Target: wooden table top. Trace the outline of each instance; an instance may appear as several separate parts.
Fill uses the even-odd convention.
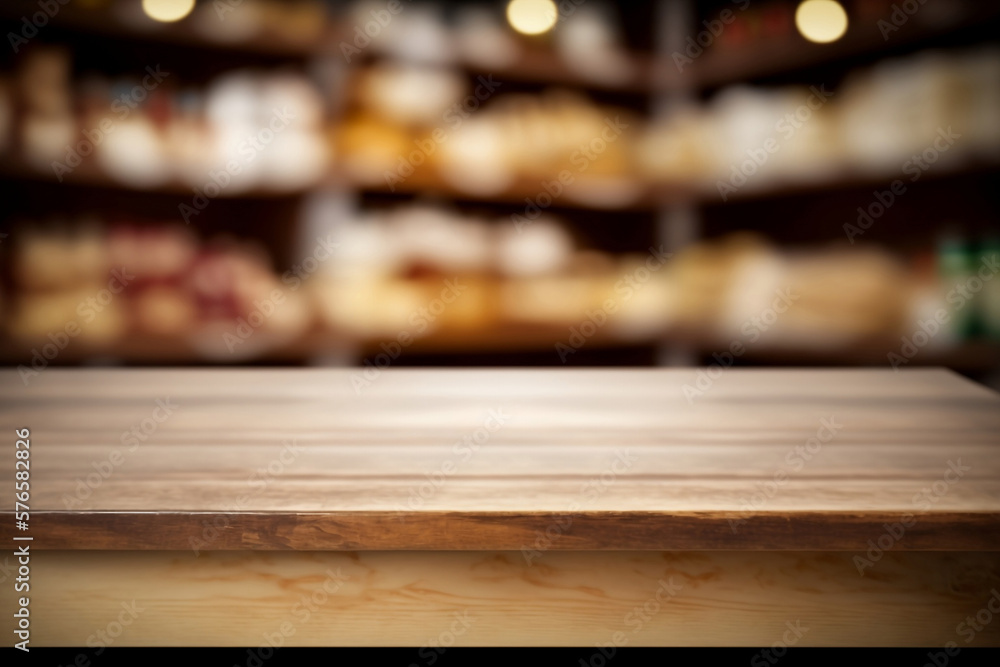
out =
[[[259,369],[196,370],[46,369],[25,383],[16,369],[0,371],[0,422],[7,439],[0,461],[3,483],[1,537],[30,534],[37,549],[531,550],[661,549],[666,550],[868,550],[870,540],[902,550],[1000,550],[1000,395],[945,370],[724,370],[714,379],[696,369],[575,370]],[[30,428],[30,530],[22,534],[14,528],[14,430]]]

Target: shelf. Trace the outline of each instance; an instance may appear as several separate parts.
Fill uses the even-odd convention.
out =
[[[705,186],[688,190],[686,194],[702,205],[724,205],[728,203],[816,195],[846,190],[869,188],[886,188],[896,180],[901,180],[907,188],[948,180],[1000,174],[1000,161],[976,157],[966,157],[961,163],[949,164],[937,164],[922,173],[917,181],[913,181],[911,175],[901,172],[878,174],[866,174],[846,168],[835,176],[811,181],[790,182],[777,180],[766,186],[754,187],[745,186],[729,194],[725,203],[715,188]]]
[[[613,211],[654,211],[660,204],[661,196],[654,195],[653,189],[639,178],[620,176],[634,190],[615,197],[594,195],[603,186],[614,191],[617,182],[613,179],[585,178],[578,174],[572,174],[573,180],[553,197],[543,184],[556,181],[556,178],[538,179],[527,177],[516,177],[512,186],[496,194],[478,194],[463,190],[449,183],[436,173],[417,169],[411,176],[391,187],[385,181],[375,183],[356,180],[340,171],[326,181],[329,186],[353,189],[366,194],[403,197],[430,196],[460,201],[492,204],[517,205],[524,207],[526,216],[528,207],[537,206],[541,209],[562,208]]]
[[[849,349],[827,350],[786,347],[782,348],[746,346],[746,351],[739,359],[757,364],[827,366],[873,366],[892,367],[888,357],[891,352],[899,353],[900,339],[896,337],[853,345]],[[900,369],[933,366],[941,366],[961,371],[982,371],[1000,368],[1000,341],[970,340],[952,347],[936,349],[922,349],[906,363],[897,364]],[[729,342],[723,342],[714,347],[702,343],[698,348],[698,354],[712,363],[712,354],[728,350]]]
[[[461,201],[486,203],[528,205],[527,198],[535,203],[549,196],[542,181],[524,177],[518,178],[512,187],[497,194],[483,195],[467,192],[449,184],[436,174],[418,171],[392,189],[385,183],[363,182],[349,176],[341,169],[335,169],[318,184],[295,189],[279,190],[259,187],[240,192],[222,192],[216,197],[222,199],[266,199],[298,197],[325,188],[349,189],[370,194],[407,197],[426,195]],[[150,188],[136,187],[116,180],[108,176],[88,160],[72,171],[63,175],[61,183],[53,172],[40,170],[19,159],[9,157],[0,159],[0,181],[48,183],[54,186],[67,185],[161,195],[195,197],[194,188],[177,180]],[[644,184],[637,185],[635,194],[618,202],[594,196],[595,188],[600,188],[600,181],[596,179],[583,180],[577,173],[572,183],[548,205],[540,208],[569,208],[612,211],[653,210],[659,205],[664,192],[674,192],[676,188],[662,186],[659,195],[654,195],[651,188]],[[607,181],[609,187],[614,187],[614,182]],[[630,184],[637,179],[628,178]]]
[[[579,174],[574,174],[574,181],[555,197],[550,197],[543,184],[552,180],[518,177],[510,188],[495,194],[476,194],[456,188],[434,172],[420,170],[392,187],[384,182],[369,182],[356,179],[336,168],[317,185],[287,190],[260,188],[239,192],[220,192],[218,199],[275,199],[300,197],[325,188],[353,190],[362,194],[406,198],[425,196],[471,203],[524,207],[524,215],[535,210],[560,209],[617,212],[651,212],[665,206],[688,204],[707,206],[721,206],[731,203],[814,195],[850,189],[886,187],[899,177],[911,188],[909,178],[900,173],[879,175],[865,174],[846,170],[834,177],[807,182],[773,182],[767,186],[741,188],[729,194],[725,203],[710,184],[657,183],[636,178],[621,177],[635,187],[635,192],[621,197],[594,195],[603,186],[599,177],[583,181]],[[54,174],[38,170],[22,161],[8,158],[0,160],[0,180],[43,183],[173,196],[194,197],[194,188],[177,181],[150,188],[139,188],[114,180],[87,161],[58,181]],[[961,164],[937,166],[925,172],[916,184],[974,176],[988,176],[1000,172],[1000,161],[969,157]],[[616,188],[616,181],[609,179],[603,183],[610,189]]]
[[[662,207],[683,204],[710,206],[741,202],[815,195],[853,189],[886,187],[897,179],[903,180],[908,188],[950,179],[962,179],[977,176],[989,176],[1000,172],[1000,161],[969,156],[960,164],[937,166],[923,173],[918,181],[912,182],[909,176],[901,173],[867,174],[847,169],[832,177],[800,182],[774,180],[769,184],[757,187],[746,186],[730,194],[725,202],[710,183],[657,182],[634,178],[628,180],[638,183],[638,194],[627,203],[617,204],[611,202],[601,205],[595,202],[581,202],[577,193],[587,191],[586,186],[575,192],[569,189],[554,199],[550,207],[580,208],[590,210],[621,211],[656,211]],[[545,193],[540,181],[522,177],[512,187],[500,194],[484,196],[461,191],[434,174],[416,173],[396,186],[394,192],[384,184],[365,184],[354,182],[341,176],[331,181],[367,193],[402,196],[431,195],[461,201],[528,205],[526,198],[536,204],[540,195]]]
[[[628,53],[625,57],[632,75],[613,79],[589,76],[584,72],[573,68],[553,49],[524,44],[516,61],[502,66],[489,66],[473,63],[463,59],[431,65],[437,68],[462,70],[474,76],[491,76],[502,83],[513,83],[573,87],[587,90],[648,96],[654,92],[651,82],[655,66],[654,56],[637,53]],[[396,60],[391,56],[379,54],[364,54],[358,62],[363,65],[375,62]]]
[[[261,350],[256,354],[240,348],[236,354],[207,354],[194,338],[131,335],[106,345],[89,345],[81,341],[73,341],[52,360],[53,366],[95,361],[126,364],[257,363],[293,363],[339,355],[361,359],[380,354],[395,339],[392,335],[363,337],[318,326],[285,344]],[[502,322],[494,326],[442,329],[415,338],[402,352],[403,356],[551,351],[553,366],[561,365],[555,344],[569,345],[569,325]],[[826,349],[786,346],[747,345],[740,361],[774,364],[830,366],[853,365],[891,367],[887,354],[899,351],[899,337],[887,337],[858,342],[845,349]],[[637,337],[624,337],[599,329],[579,350],[661,346],[678,346],[690,349],[712,365],[712,354],[726,351],[731,343],[723,340],[713,344],[711,337],[673,330],[648,333]],[[943,366],[964,371],[980,371],[1000,368],[1000,341],[970,340],[948,348],[924,349],[900,368]],[[44,338],[32,341],[13,340],[0,338],[0,365],[30,365],[33,351],[50,342]]]
[[[353,36],[347,26],[329,20],[318,39],[290,40],[263,27],[260,35],[236,41],[213,40],[198,34],[192,27],[190,18],[174,24],[150,24],[149,30],[134,29],[126,25],[110,10],[88,10],[70,5],[61,8],[49,24],[58,29],[99,37],[268,57],[307,59],[328,55],[343,58],[339,45],[343,41],[350,42]],[[538,47],[524,41],[517,61],[505,66],[495,67],[475,64],[461,59],[436,66],[458,68],[475,75],[491,75],[502,81],[516,83],[561,85],[610,92],[647,95],[653,92],[650,84],[654,58],[640,54],[627,54],[627,61],[631,66],[632,76],[597,79],[571,67],[552,49]],[[37,2],[18,0],[0,7],[0,18],[16,21],[38,10]],[[389,58],[366,49],[350,63],[356,65]]]
[[[552,49],[524,43],[518,59],[509,65],[491,67],[460,60],[434,66],[459,68],[475,75],[492,75],[504,81],[574,87],[597,91],[647,95],[686,89],[711,88],[825,66],[854,58],[876,55],[888,49],[896,50],[915,47],[961,30],[973,29],[1000,18],[1000,8],[993,3],[978,3],[965,19],[954,25],[925,26],[915,21],[907,22],[886,41],[876,20],[853,22],[844,38],[831,44],[814,44],[794,33],[783,39],[755,43],[752,49],[716,48],[695,59],[686,71],[680,73],[669,56],[658,59],[655,55],[632,52],[625,56],[633,75],[622,78],[596,78],[570,66]],[[223,41],[206,38],[194,31],[189,20],[173,24],[152,24],[149,30],[130,28],[109,10],[88,10],[70,5],[61,8],[49,24],[55,28],[99,37],[268,57],[303,59],[332,55],[340,56],[339,43],[351,37],[349,29],[330,20],[318,38],[291,40],[264,27],[261,34],[238,41]],[[17,0],[0,7],[0,18],[15,21],[38,10],[37,2]],[[391,58],[365,50],[350,66]]]
[[[324,31],[324,36],[313,41],[300,39],[288,39],[269,31],[266,25],[262,27],[262,33],[242,40],[229,42],[209,39],[194,31],[189,18],[176,23],[160,24],[150,21],[149,30],[136,29],[124,24],[121,19],[108,9],[84,9],[71,4],[63,6],[60,1],[60,7],[47,25],[59,30],[70,31],[91,36],[173,46],[269,57],[303,59],[312,57],[320,53],[325,43],[333,38],[335,31],[330,25]],[[16,0],[5,2],[0,10],[0,18],[13,21],[18,21],[39,11],[38,1]]]
[[[877,19],[864,22],[854,21],[843,38],[831,44],[817,44],[809,42],[797,34],[790,35],[787,39],[755,43],[752,49],[715,49],[709,51],[693,62],[687,72],[679,72],[672,62],[661,63],[657,73],[655,86],[661,93],[689,88],[713,88],[825,66],[860,57],[875,56],[887,50],[918,47],[935,39],[1000,19],[1000,7],[995,3],[976,3],[968,16],[957,24],[926,27],[915,21],[909,21],[885,39]]]
[[[50,170],[43,171],[32,166],[22,160],[8,156],[0,159],[0,180],[48,184],[58,187],[64,185],[159,195],[181,196],[192,199],[196,193],[192,186],[173,179],[161,185],[150,187],[139,187],[121,182],[105,174],[88,158],[73,170],[62,175],[62,181]],[[268,199],[296,197],[312,190],[312,187],[283,190],[257,187],[246,191],[233,191],[227,192],[224,188],[214,199]]]
[[[163,337],[130,335],[112,343],[92,346],[81,341],[73,341],[52,360],[53,365],[73,364],[98,360],[114,363],[142,364],[280,362],[303,362],[332,355],[349,354],[359,358],[383,352],[382,344],[388,344],[396,339],[391,335],[362,338],[338,331],[316,327],[285,345],[264,350],[254,356],[240,350],[234,355],[207,355],[194,339],[185,337]],[[526,352],[552,350],[554,366],[559,360],[554,346],[560,342],[566,344],[569,336],[568,325],[535,325],[512,323],[502,323],[494,327],[443,329],[414,338],[403,354],[457,354],[491,352]],[[30,364],[33,352],[50,342],[46,337],[31,341],[2,338],[0,342],[0,364],[13,365]],[[605,333],[599,333],[587,339],[585,349],[654,345],[660,342],[659,334],[628,340]]]
[[[406,354],[451,354],[517,352],[543,352],[547,350],[552,353],[553,365],[559,365],[560,361],[556,346],[559,342],[568,346],[570,324],[523,324],[510,322],[491,327],[463,329],[443,329],[415,340],[406,350]],[[656,345],[660,342],[660,335],[649,335],[639,338],[626,340],[610,333],[598,331],[580,349],[600,349]],[[381,340],[377,339],[359,341],[358,350],[365,355],[377,354],[384,351],[380,344],[391,342],[392,336]]]

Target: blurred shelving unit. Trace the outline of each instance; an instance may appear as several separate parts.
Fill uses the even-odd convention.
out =
[[[671,58],[729,3],[661,0],[629,28],[646,31],[649,48],[629,49],[629,76],[618,79],[594,78],[569,65],[541,41],[533,42],[512,62],[492,68],[461,60],[440,65],[471,76],[492,75],[519,91],[558,86],[629,106],[644,118],[655,118],[700,101],[724,86],[748,82],[814,84],[829,80],[834,86],[849,72],[862,65],[930,48],[948,50],[967,43],[995,43],[1000,14],[998,3],[965,3],[954,20],[909,20],[886,40],[877,20],[891,10],[891,3],[877,1],[846,3],[852,11],[867,12],[840,41],[826,45],[810,44],[791,30],[783,38],[707,48],[682,73]],[[623,250],[643,253],[649,240],[677,253],[697,242],[737,230],[760,229],[780,248],[845,241],[839,221],[867,201],[864,196],[889,184],[893,178],[845,173],[810,182],[743,189],[723,203],[713,189],[635,179],[638,193],[626,204],[601,205],[567,194],[553,206],[576,232],[600,230],[589,237],[599,243],[613,239],[623,225],[646,227]],[[269,26],[252,38],[224,41],[200,35],[185,22],[142,29],[127,26],[108,8],[95,10],[69,5],[53,17],[44,40],[105,47],[106,54],[88,53],[90,59],[140,53],[166,54],[175,59],[180,70],[198,77],[237,67],[280,66],[323,73],[334,123],[343,111],[338,93],[356,71],[389,58],[368,50],[348,65],[337,46],[352,34],[346,16],[311,29],[308,37],[296,39]],[[522,177],[497,194],[473,195],[428,172],[419,172],[396,189],[355,179],[335,164],[324,177],[309,186],[280,190],[264,186],[220,196],[203,227],[252,235],[272,251],[278,273],[290,268],[306,238],[299,224],[305,202],[313,195],[332,192],[354,201],[434,201],[508,216],[539,192],[539,183]],[[70,207],[74,202],[149,211],[149,218],[163,217],[192,195],[190,187],[178,181],[147,189],[125,186],[87,164],[67,175],[65,184],[28,165],[13,151],[0,158],[0,187],[9,201],[16,192],[30,191],[42,204],[49,196]],[[398,363],[420,363],[420,357],[451,356],[454,363],[491,354],[544,352],[552,365],[560,363],[553,347],[567,338],[567,325],[527,326],[495,321],[487,327],[441,330],[415,341]],[[105,348],[79,345],[59,357],[59,364],[104,360],[130,364],[219,363],[185,338],[142,338],[134,336]],[[682,334],[666,324],[629,338],[602,330],[586,342],[592,349],[641,348],[660,364],[709,364],[717,347],[709,336]],[[381,340],[331,330],[315,323],[306,333],[254,357],[225,360],[237,363],[304,363],[342,353],[359,361],[379,352]],[[985,160],[932,172],[913,188],[937,195],[941,187],[976,192],[979,199],[967,201],[980,228],[995,224],[1000,211],[996,194],[984,191],[998,180],[998,164]],[[843,351],[750,350],[740,363],[806,365],[884,365],[896,339],[868,341]],[[940,353],[921,353],[912,364],[946,364],[977,375],[1000,367],[996,342],[972,340]],[[4,363],[26,362],[37,341],[4,341]],[[910,246],[932,247],[942,228],[911,225]],[[37,8],[33,2],[10,2],[0,8],[0,20],[16,22]],[[868,238],[893,244],[893,236],[907,223],[887,218]],[[322,4],[296,3],[305,17]],[[787,214],[790,205],[798,207],[799,217]],[[213,64],[197,76],[202,63]]]
[[[901,11],[892,2],[844,2],[851,14],[851,24],[844,38],[830,44],[813,44],[792,31],[780,39],[759,40],[750,48],[732,46],[698,49],[693,59],[682,61],[683,73],[669,55],[690,54],[690,40],[725,9],[740,14],[730,3],[662,2],[661,51],[653,82],[661,109],[668,113],[708,98],[724,87],[746,84],[780,85],[831,85],[835,90],[856,69],[922,52],[948,53],[974,45],[995,44],[1000,20],[999,3],[940,3],[921,17],[903,13],[904,21],[892,23],[892,11]],[[875,192],[887,189],[901,175],[890,170],[879,173],[843,170],[820,178],[737,189],[722,200],[715,189],[689,188],[661,196],[663,235],[685,245],[701,238],[715,238],[735,230],[758,229],[780,246],[795,250],[805,245],[847,245],[842,223],[854,221],[859,206],[868,206]],[[929,170],[915,186],[905,181],[910,200],[884,215],[863,240],[903,253],[930,248],[957,230],[996,235],[998,230],[1000,165],[995,158],[978,158]],[[888,356],[901,346],[899,335],[858,340],[846,348],[832,349],[808,345],[747,347],[734,364],[819,366],[834,365],[889,366]],[[1000,345],[995,338],[974,336],[968,341],[921,351],[902,365],[944,365],[996,385],[1000,366]],[[659,358],[701,365],[714,364],[735,340],[691,331],[668,334],[668,351]],[[940,222],[928,225],[923,220],[936,213]],[[689,27],[677,31],[678,21]]]
[[[783,39],[769,40],[755,45],[754,50],[722,49],[708,52],[692,64],[691,78],[698,89],[711,89],[732,84],[798,75],[809,76],[810,72],[842,70],[924,48],[949,47],[990,36],[1000,18],[1000,6],[992,2],[960,2],[955,2],[955,13],[932,22],[908,21],[899,26],[892,24],[888,28],[878,22],[888,20],[893,10],[893,3],[862,2],[847,6],[862,9],[868,4],[867,16],[853,21],[844,37],[832,43],[820,44],[809,42],[795,32]],[[680,78],[672,66],[664,68],[666,73],[656,85],[661,89],[670,90],[678,86]]]

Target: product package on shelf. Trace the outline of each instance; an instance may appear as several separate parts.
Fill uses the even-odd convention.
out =
[[[23,226],[13,235],[12,270],[14,281],[5,333],[20,347],[40,346],[56,340],[74,341],[86,350],[111,357],[131,349],[147,350],[151,361],[157,359],[156,343],[171,349],[191,349],[191,354],[221,361],[259,356],[291,344],[310,328],[314,317],[310,302],[303,294],[289,289],[272,269],[270,256],[257,243],[221,238],[203,243],[181,224],[104,226],[95,221],[77,221],[73,226]]]

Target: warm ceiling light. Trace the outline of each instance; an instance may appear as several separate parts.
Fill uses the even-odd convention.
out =
[[[848,23],[847,15],[840,3],[834,0],[806,0],[797,7],[795,18],[796,25],[799,31],[807,40],[818,43],[829,43],[837,40],[845,34]]]
[[[142,0],[142,7],[144,12],[151,18],[160,22],[175,22],[187,16],[192,10],[195,4],[195,0]]]
[[[515,30],[523,34],[534,35],[543,33],[551,29],[555,24],[558,17],[558,10],[553,0],[511,0],[507,7],[507,17],[510,24]]]

